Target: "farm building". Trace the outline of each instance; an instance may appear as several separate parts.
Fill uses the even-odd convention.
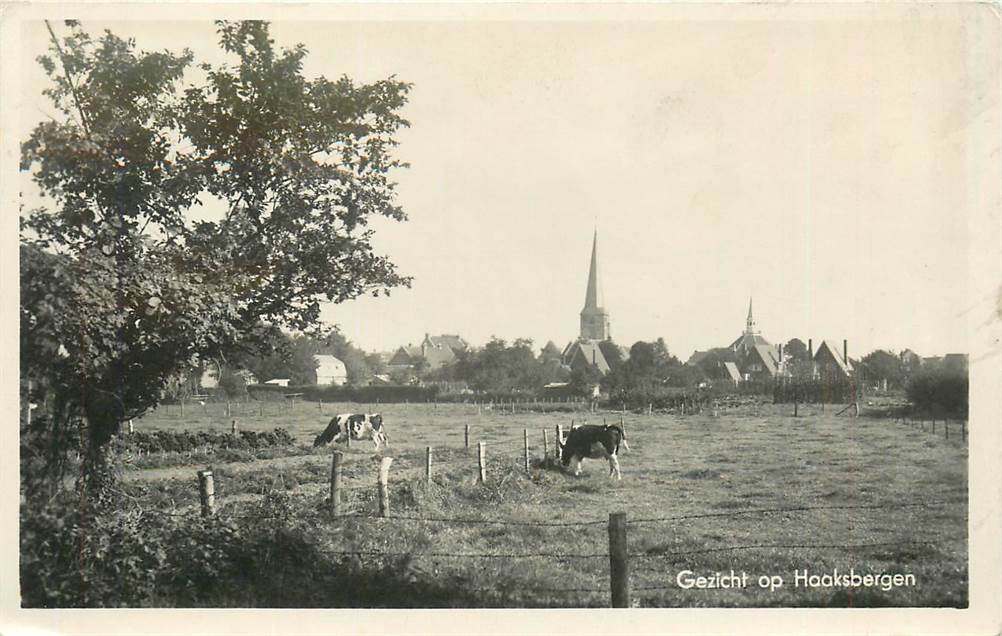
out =
[[[469,345],[464,339],[457,335],[445,334],[438,336],[431,336],[426,333],[423,341],[417,346],[410,345],[399,347],[392,355],[387,363],[387,367],[393,371],[411,369],[417,365],[419,360],[424,359],[432,370],[440,368],[455,361],[459,354],[469,350]]]
[[[343,361],[330,354],[323,354],[319,353],[314,355],[314,359],[317,363],[317,367],[315,372],[317,385],[329,385],[340,386],[347,382],[347,368]]]
[[[842,348],[835,345],[836,340],[822,340],[813,356],[815,375],[821,378],[844,378],[853,374],[854,363],[847,357],[847,340],[842,340]]]

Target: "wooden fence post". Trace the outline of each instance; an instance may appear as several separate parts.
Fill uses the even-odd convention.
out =
[[[962,440],[966,442],[966,435],[967,437],[966,430],[966,420],[961,420],[962,430]]]
[[[215,513],[214,487],[213,478],[213,474],[211,470],[205,470],[197,472],[199,483],[199,489],[202,517],[209,517]]]
[[[528,429],[524,429],[524,467],[527,473],[530,469],[529,452],[529,438]]]
[[[611,592],[611,608],[629,608],[630,603],[629,568],[627,549],[627,521],[625,512],[610,513],[608,532],[609,536],[610,578]]]
[[[237,420],[233,419],[231,423],[231,434],[236,434],[237,432]]]
[[[263,417],[263,402],[259,402],[259,417]]]
[[[478,443],[478,465],[479,469],[478,478],[478,483],[484,483],[486,480],[486,443],[482,441]]]
[[[226,405],[226,416],[227,418],[231,417],[231,404],[229,400],[227,400]]]
[[[379,513],[381,517],[385,517],[389,516],[389,505],[388,472],[393,460],[393,457],[385,457],[381,460],[378,477],[378,485]]]
[[[332,455],[331,481],[330,490],[330,507],[332,515],[336,516],[340,515],[341,509],[341,493],[342,471],[342,462],[343,454],[339,451],[335,450]]]
[[[133,420],[129,418],[128,425],[128,432],[130,435],[134,433],[134,429]]]
[[[948,420],[944,420],[945,438],[947,440],[949,440],[949,427]]]
[[[432,482],[432,447],[428,446],[426,449],[426,465],[425,467],[426,485],[430,486]]]
[[[464,449],[468,452],[469,448],[470,426],[467,422],[464,428]]]
[[[323,401],[322,399],[318,401],[318,411],[322,413],[323,409]]]
[[[544,462],[548,456],[548,451],[547,432],[545,428],[542,431],[543,458]]]
[[[562,425],[558,423],[555,428],[556,439],[555,444],[555,455],[558,460],[560,459],[561,450],[561,446],[563,442],[563,432]],[[572,427],[573,425],[573,419],[572,421]]]

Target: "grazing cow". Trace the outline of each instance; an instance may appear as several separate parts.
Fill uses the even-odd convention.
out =
[[[565,441],[559,440],[561,463],[565,468],[573,463],[575,477],[581,473],[581,461],[586,458],[596,459],[607,458],[610,465],[610,477],[615,476],[621,480],[621,473],[617,456],[620,444],[629,450],[624,431],[619,425],[614,424],[605,426],[593,425],[573,426]]]
[[[380,444],[388,446],[387,436],[384,429],[382,415],[378,414],[339,414],[331,419],[327,427],[314,441],[314,448],[330,442],[336,443],[349,436],[354,439],[361,439],[366,436],[370,437],[378,451]]]

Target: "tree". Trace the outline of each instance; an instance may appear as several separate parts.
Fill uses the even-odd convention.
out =
[[[903,365],[901,359],[892,353],[884,350],[875,350],[864,357],[861,361],[864,377],[869,381],[885,382],[888,386],[896,388],[901,387],[905,377]]]
[[[276,328],[308,330],[318,326],[321,302],[341,302],[368,293],[379,295],[408,282],[385,257],[374,253],[367,223],[373,215],[405,220],[404,212],[395,204],[391,172],[404,165],[392,156],[395,133],[409,124],[397,114],[406,102],[409,85],[391,78],[360,86],[350,80],[303,77],[304,47],[276,50],[265,22],[217,22],[220,47],[230,57],[225,64],[198,64],[198,80],[190,73],[194,59],[191,51],[147,53],[109,32],[94,40],[77,22],[66,22],[70,34],[60,38],[50,26],[51,50],[38,60],[53,83],[46,91],[59,117],[36,126],[22,146],[22,170],[29,171],[48,204],[22,215],[21,373],[46,387],[55,406],[45,428],[25,432],[57,440],[80,417],[86,434],[83,493],[109,480],[104,450],[121,421],[155,406],[172,377],[201,361],[259,348]],[[192,222],[188,213],[207,196],[221,201],[226,208],[220,220]]]
[[[603,376],[600,370],[593,364],[587,363],[577,367],[571,371],[569,379],[570,386],[576,394],[591,398],[594,394],[595,389],[599,386]]]
[[[809,362],[809,353],[806,345],[799,338],[792,338],[783,348],[784,357],[788,358],[792,363],[805,362]]]

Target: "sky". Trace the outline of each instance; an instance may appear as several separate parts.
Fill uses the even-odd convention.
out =
[[[614,339],[622,345],[663,337],[671,351],[685,360],[694,350],[727,345],[743,331],[750,296],[758,328],[768,341],[848,339],[851,357],[879,348],[912,349],[924,355],[968,350],[968,312],[996,283],[969,289],[968,260],[971,176],[968,172],[969,123],[976,114],[961,22],[918,12],[914,20],[611,20],[275,21],[271,32],[279,46],[307,45],[306,74],[371,81],[393,75],[414,85],[404,115],[412,126],[399,134],[398,157],[412,166],[396,174],[400,204],[410,218],[405,223],[376,219],[374,245],[415,281],[410,289],[325,307],[323,315],[365,350],[389,350],[439,333],[456,333],[478,346],[493,336],[562,345],[577,337],[593,236],[597,229],[600,272]],[[211,22],[87,22],[84,26],[134,36],[143,50],[191,48],[200,60],[219,61]],[[45,77],[32,59],[47,47],[42,23],[26,23],[22,32],[22,134],[52,110],[41,95]]]

